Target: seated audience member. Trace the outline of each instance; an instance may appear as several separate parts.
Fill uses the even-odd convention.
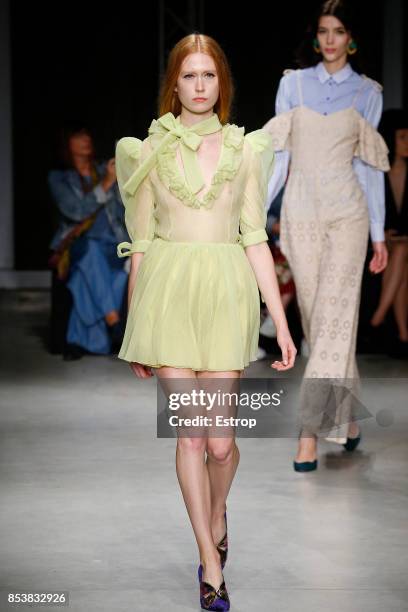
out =
[[[408,162],[408,112],[398,109],[391,109],[384,112],[379,129],[387,143],[389,150],[391,170],[385,175],[386,216],[385,225],[387,246],[389,251],[389,263],[382,276],[382,282],[381,293],[378,305],[371,319],[371,325],[380,330],[386,318],[388,311],[392,308],[399,338],[393,339],[390,353],[397,357],[408,357],[408,178],[407,174]]]
[[[116,247],[118,243],[129,239],[124,224],[124,210],[117,185],[114,159],[104,162],[96,161],[92,136],[86,127],[79,125],[64,131],[62,139],[62,153],[65,169],[50,171],[48,178],[49,187],[59,213],[59,226],[49,248],[53,251],[50,261],[57,279],[65,282],[72,297],[72,304],[67,325],[64,358],[68,360],[81,357],[83,353],[107,354],[116,349],[121,339],[122,331],[121,314],[128,277],[123,261],[117,257]]]

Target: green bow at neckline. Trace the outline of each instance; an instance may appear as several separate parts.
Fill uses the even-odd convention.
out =
[[[200,168],[198,164],[196,152],[202,141],[203,136],[217,132],[222,129],[222,125],[219,120],[216,114],[188,128],[182,124],[179,117],[175,118],[170,111],[158,119],[153,121],[149,129],[149,134],[163,134],[164,136],[159,144],[145,160],[140,165],[124,185],[124,189],[129,193],[133,195],[144,178],[155,165],[157,161],[157,156],[170,144],[180,139],[180,149],[187,183],[193,194],[198,193],[205,185]]]

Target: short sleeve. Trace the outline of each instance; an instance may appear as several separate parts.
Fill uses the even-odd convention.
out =
[[[388,157],[388,149],[384,140],[380,134],[368,121],[361,117],[359,131],[359,137],[354,154],[354,156],[359,158],[369,165],[384,172],[388,171],[390,169]]]
[[[270,135],[273,148],[276,151],[290,150],[290,140],[292,125],[292,121],[293,111],[288,111],[275,116],[262,127]]]
[[[365,75],[360,75],[365,79],[369,86],[368,89],[368,96],[362,113],[364,117],[374,128],[378,128],[379,123],[382,115],[383,107],[383,103],[382,86],[377,82],[369,78]]]
[[[240,229],[242,246],[246,247],[266,241],[268,237],[265,229],[266,223],[266,215],[265,204],[268,182],[273,172],[274,160],[274,152],[270,137],[264,130],[258,130],[246,135],[244,141],[244,154],[246,162],[246,182],[243,194],[243,201],[240,216]]]
[[[141,140],[130,137],[126,137],[119,140],[116,147],[116,170],[119,189],[122,201],[125,207],[125,222],[132,244],[126,242],[118,244],[118,257],[124,257],[139,252],[145,252],[153,240],[155,227],[154,208],[154,198],[149,176],[145,177],[133,195],[125,189],[126,183],[139,166],[142,160],[142,152],[144,144]]]

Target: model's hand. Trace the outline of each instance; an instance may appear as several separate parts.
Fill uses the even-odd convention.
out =
[[[130,367],[137,377],[142,378],[148,378],[153,376],[153,373],[151,368],[142,364],[135,362],[130,362]]]
[[[278,331],[277,336],[277,340],[278,344],[281,349],[282,353],[282,361],[277,360],[272,363],[270,367],[279,371],[283,371],[292,368],[294,364],[297,351],[290,334],[288,329],[281,330],[283,331]]]
[[[381,272],[386,268],[388,261],[388,252],[386,247],[385,242],[373,242],[373,246],[374,254],[369,264],[369,269],[373,274],[377,274]]]

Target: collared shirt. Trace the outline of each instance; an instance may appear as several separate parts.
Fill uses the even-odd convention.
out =
[[[329,73],[325,67],[323,62],[321,62],[312,69],[317,76],[319,80],[322,84],[328,81],[332,80],[337,83],[341,83],[348,79],[352,76],[353,72],[352,67],[348,63],[341,69],[334,73]]]
[[[321,62],[315,66],[301,71],[301,83],[303,104],[313,110],[322,114],[327,115],[352,106],[376,129],[382,113],[382,97],[381,88],[372,81],[364,78],[354,71],[348,63],[340,70],[332,74],[327,71],[322,61]],[[383,172],[367,165],[357,157],[353,159],[353,166],[366,197],[370,216],[370,233],[373,241],[384,241],[385,202],[384,197],[384,176]],[[276,114],[288,111],[302,103],[299,97],[296,71],[292,71],[283,76],[280,82],[276,100]],[[276,170],[269,184],[268,197],[269,203],[274,199],[286,180],[290,155],[287,151],[283,151],[276,154]]]

